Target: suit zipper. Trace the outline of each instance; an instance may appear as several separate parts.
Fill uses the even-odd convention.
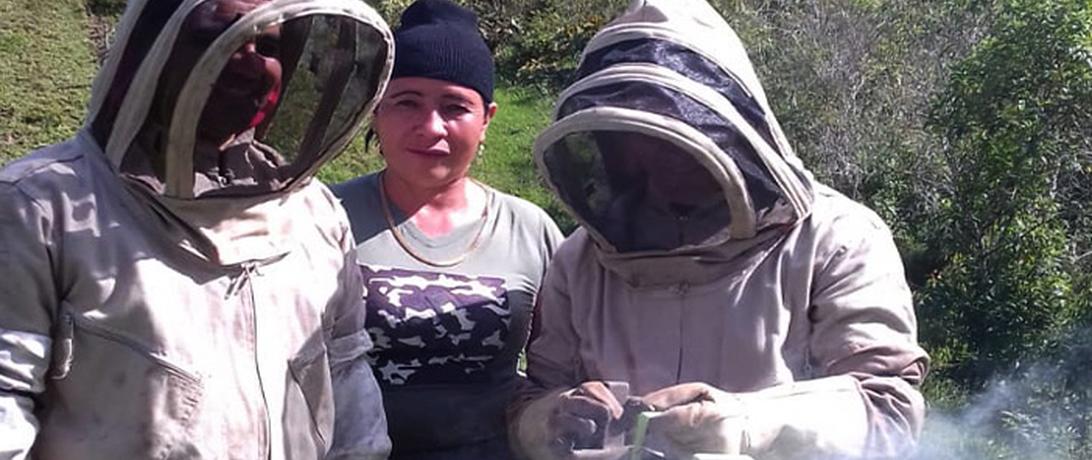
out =
[[[678,349],[677,364],[675,381],[680,382],[682,375],[682,371],[684,352],[684,344],[686,331],[684,330],[684,326],[686,314],[685,310],[685,301],[690,287],[688,283],[683,282],[677,285],[674,289],[679,298],[679,307],[680,311],[679,320],[679,333],[680,341]]]
[[[262,421],[261,434],[259,438],[259,454],[258,458],[265,459],[271,458],[271,431],[268,400],[265,390],[259,359],[260,353],[259,349],[258,316],[254,286],[254,275],[260,276],[257,263],[247,263],[242,265],[240,273],[232,282],[228,290],[229,296],[239,293],[245,285],[247,292],[246,300],[250,316],[252,339],[251,348],[253,352],[252,358],[259,391],[261,398],[261,417]]]

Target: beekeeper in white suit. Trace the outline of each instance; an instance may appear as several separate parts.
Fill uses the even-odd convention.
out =
[[[118,25],[115,43],[95,83],[86,124],[71,140],[33,152],[0,170],[0,418],[0,458],[71,459],[230,458],[249,459],[385,458],[390,448],[378,389],[363,355],[372,345],[363,327],[362,289],[351,254],[353,242],[344,213],[324,186],[311,178],[318,167],[342,149],[386,85],[393,57],[391,34],[380,16],[357,0],[132,0]]]
[[[575,83],[559,96],[554,122],[537,139],[533,150],[541,172],[581,227],[559,248],[542,288],[537,338],[529,345],[526,387],[512,408],[512,427],[518,450],[532,458],[592,457],[604,437],[625,424],[627,402],[659,414],[648,425],[649,448],[675,459],[696,453],[744,454],[759,458],[883,458],[904,456],[914,444],[924,418],[924,402],[918,388],[925,376],[928,358],[916,341],[916,321],[901,261],[888,228],[873,212],[814,180],[793,153],[775,118],[739,39],[717,12],[701,0],[648,0],[632,2],[626,12],[599,32],[586,47]],[[619,382],[635,400],[617,394]]]

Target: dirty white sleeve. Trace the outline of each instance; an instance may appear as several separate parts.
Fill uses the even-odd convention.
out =
[[[524,406],[517,419],[513,421],[510,429],[513,436],[518,442],[516,451],[519,458],[534,460],[548,460],[557,457],[550,452],[549,444],[552,440],[548,425],[548,420],[551,413],[555,408],[560,395],[573,391],[569,389],[558,389],[542,395]]]
[[[355,256],[350,249],[346,257],[346,263],[341,272],[338,299],[333,313],[331,332],[327,340],[335,407],[335,425],[332,445],[327,455],[327,459],[358,459],[362,460],[385,459],[389,456],[392,446],[387,431],[387,426],[381,393],[365,354],[373,345],[364,325],[365,311],[363,303],[364,292],[361,278],[355,263]]]
[[[866,458],[865,451],[869,429],[867,421],[868,415],[857,379],[849,376],[834,376],[820,379],[783,384],[756,392],[739,395],[745,407],[746,419],[742,452],[770,459],[822,458]]]
[[[540,292],[533,326],[536,330],[528,348],[526,377],[521,381],[515,397],[509,408],[509,430],[511,446],[519,458],[542,458],[548,452],[546,426],[548,415],[558,394],[571,389],[584,381],[578,355],[579,341],[572,323],[571,303],[568,292],[567,253],[559,251],[548,270]]]
[[[819,443],[837,426],[854,426],[859,439],[849,440],[840,432],[833,433],[851,449],[860,448],[868,458],[903,458],[913,447],[924,423],[925,402],[918,388],[926,372],[928,357],[916,340],[916,322],[910,291],[906,283],[901,259],[888,228],[870,212],[867,219],[846,219],[848,225],[836,225],[834,230],[837,240],[828,246],[830,251],[816,274],[810,313],[813,333],[809,344],[814,377],[839,376],[844,383],[847,410],[837,413],[837,420],[827,424],[829,429],[815,432]],[[850,379],[855,386],[856,398],[849,407]],[[863,405],[864,414],[857,408]]]
[[[34,399],[44,392],[46,375],[51,359],[51,319],[58,303],[52,272],[56,268],[50,255],[53,213],[47,203],[38,203],[11,182],[0,182],[0,286],[0,459],[26,459],[39,431],[39,423],[34,414],[35,406]]]
[[[44,373],[48,367],[48,359],[51,342],[48,337],[36,334],[0,329],[0,459],[21,459],[28,458],[30,448],[33,444],[38,430],[38,422],[33,414],[34,403],[30,396],[43,392]]]
[[[335,410],[335,428],[332,446],[327,459],[359,459],[363,460],[386,459],[391,450],[381,393],[370,366],[361,353],[357,355],[354,351],[370,349],[371,343],[366,331],[362,330],[354,336],[341,338],[338,342],[328,344],[330,348]],[[335,350],[348,353],[335,357]]]

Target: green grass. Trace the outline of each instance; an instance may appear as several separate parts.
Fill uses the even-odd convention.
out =
[[[0,0],[0,164],[28,153],[34,148],[63,140],[73,135],[82,123],[92,78],[96,69],[94,51],[88,39],[88,23],[83,1],[78,0]]]

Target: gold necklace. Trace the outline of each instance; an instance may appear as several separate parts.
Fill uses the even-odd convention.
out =
[[[381,206],[387,224],[394,238],[401,248],[409,255],[420,262],[435,267],[452,267],[462,262],[479,247],[487,222],[489,203],[490,199],[488,197],[480,217],[481,223],[472,241],[460,255],[453,259],[441,261],[430,260],[417,252],[404,237],[394,221],[384,186],[384,170],[378,174],[378,184]],[[481,185],[471,179],[476,184]]]

